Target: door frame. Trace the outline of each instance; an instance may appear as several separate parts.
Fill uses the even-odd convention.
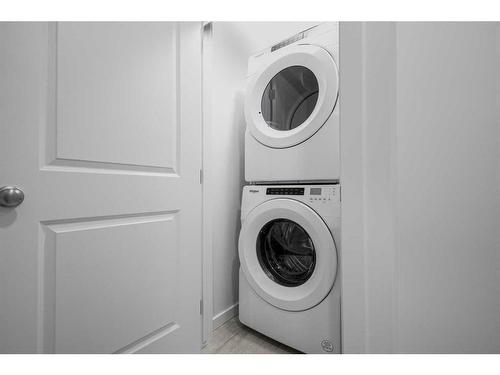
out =
[[[341,88],[340,103],[341,135],[340,139],[341,153],[342,219],[341,232],[342,322],[342,343],[343,353],[393,353],[398,351],[398,246],[397,199],[398,195],[397,176],[397,97],[397,24],[393,22],[340,22],[340,70]]]
[[[213,185],[210,165],[211,163],[211,135],[212,123],[211,98],[212,74],[210,62],[212,61],[213,51],[213,26],[212,22],[205,22],[201,25],[202,41],[201,49],[202,63],[202,169],[200,172],[200,177],[202,184],[202,293],[200,305],[202,321],[202,345],[205,345],[212,336],[213,328],[213,251],[212,233],[213,229],[211,221],[213,211],[212,200],[210,199]]]

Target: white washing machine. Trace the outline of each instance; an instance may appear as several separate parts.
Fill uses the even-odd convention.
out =
[[[305,353],[341,353],[341,304],[338,250],[340,234],[340,185],[252,185],[244,187],[242,203],[242,227],[239,239],[240,270],[239,275],[239,318],[242,323],[276,340]]]
[[[339,128],[339,107],[338,103],[339,83],[338,65],[339,57],[339,36],[338,23],[324,23],[302,32],[254,56],[249,59],[245,104],[245,116],[247,127],[245,135],[245,179],[249,182],[276,182],[338,181],[340,173]]]

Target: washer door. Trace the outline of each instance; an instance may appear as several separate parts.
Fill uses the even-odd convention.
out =
[[[278,148],[285,148],[294,146],[306,140],[316,133],[327,120],[333,111],[337,102],[338,94],[338,71],[335,62],[330,54],[323,48],[313,45],[294,45],[275,52],[275,59],[262,70],[250,78],[247,84],[245,104],[245,118],[251,134],[261,143],[269,147]]]
[[[315,306],[325,298],[333,286],[337,270],[337,255],[334,240],[327,226],[317,213],[303,203],[290,199],[273,199],[258,206],[249,213],[242,226],[239,241],[239,256],[242,270],[253,289],[264,300],[281,309],[293,311],[302,311]]]

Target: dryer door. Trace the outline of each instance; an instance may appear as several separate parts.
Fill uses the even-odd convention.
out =
[[[261,143],[269,147],[278,148],[285,148],[294,146],[306,140],[315,134],[327,120],[336,106],[338,95],[338,71],[335,62],[330,54],[323,48],[313,45],[293,45],[274,52],[275,56],[272,62],[268,64],[260,71],[248,79],[245,103],[245,118],[251,134]]]
[[[258,206],[249,213],[242,226],[239,241],[239,254],[242,271],[255,292],[266,301],[279,308],[292,311],[300,311],[308,309],[320,303],[327,295],[333,286],[337,270],[337,255],[334,240],[327,226],[317,213],[303,203],[290,199],[273,199]]]

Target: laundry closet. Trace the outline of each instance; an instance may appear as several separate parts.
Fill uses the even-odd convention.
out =
[[[498,199],[499,181],[499,159],[500,76],[495,68],[500,61],[500,27],[495,23],[370,23],[340,22],[339,29],[340,185],[342,189],[341,240],[339,263],[341,272],[342,353],[499,352],[499,331],[491,327],[499,327],[498,278],[493,270],[499,267],[497,232],[500,213]],[[220,90],[214,85],[213,116],[216,127],[227,126],[227,136],[213,142],[224,142],[238,152],[239,159],[224,163],[225,147],[217,148],[217,201],[231,200],[232,218],[220,232],[213,230],[214,307],[213,328],[237,314],[238,246],[241,188],[256,175],[274,169],[285,175],[288,167],[276,168],[275,149],[265,150],[266,135],[255,130],[258,125],[248,123],[248,117],[260,115],[265,119],[267,107],[254,96],[254,114],[245,113],[245,94],[253,64],[275,46],[285,45],[315,24],[277,23],[215,23],[211,24],[214,49],[215,80],[220,82]],[[252,169],[244,155],[247,146],[269,152],[266,167]],[[238,79],[229,84],[228,76]],[[247,137],[253,130],[257,137]],[[478,294],[475,285],[485,292]],[[229,100],[231,110],[225,112]]]
[[[232,292],[238,292],[238,305],[232,303],[214,317],[215,328],[238,311],[238,320],[261,333],[304,352],[332,353],[341,351],[340,330],[340,283],[338,254],[340,242],[340,190],[339,107],[338,103],[339,83],[338,61],[339,37],[338,22],[311,25],[276,23],[286,29],[295,26],[295,33],[251,52],[240,61],[231,59],[229,64],[239,64],[238,87],[239,100],[233,103],[240,106],[241,121],[229,120],[229,128],[242,127],[237,131],[233,130],[232,143],[243,145],[238,149],[245,165],[238,164],[239,173],[244,166],[244,176],[235,181],[234,189],[242,189],[237,201],[233,202],[233,216],[241,206],[241,230],[233,230],[228,252],[234,263],[220,273],[214,271],[214,277],[221,277],[230,269],[232,273]],[[217,34],[234,27],[231,38],[240,37],[243,45],[245,28],[236,23],[220,24],[209,25],[211,33],[207,36],[212,59],[219,59],[216,47],[225,52],[231,44],[217,45]],[[252,30],[250,39],[271,24],[247,23],[246,27]],[[217,82],[225,76],[227,68],[222,68],[220,77],[209,76],[210,82]],[[226,67],[228,59],[213,65]],[[214,288],[214,303],[218,302],[216,295],[221,292]],[[224,178],[216,182],[226,189]],[[216,262],[214,253],[214,270],[221,267]],[[214,115],[211,123],[220,124]],[[239,258],[234,245],[237,241],[239,250]],[[210,96],[219,102],[218,94]],[[256,250],[255,238],[260,244]]]

